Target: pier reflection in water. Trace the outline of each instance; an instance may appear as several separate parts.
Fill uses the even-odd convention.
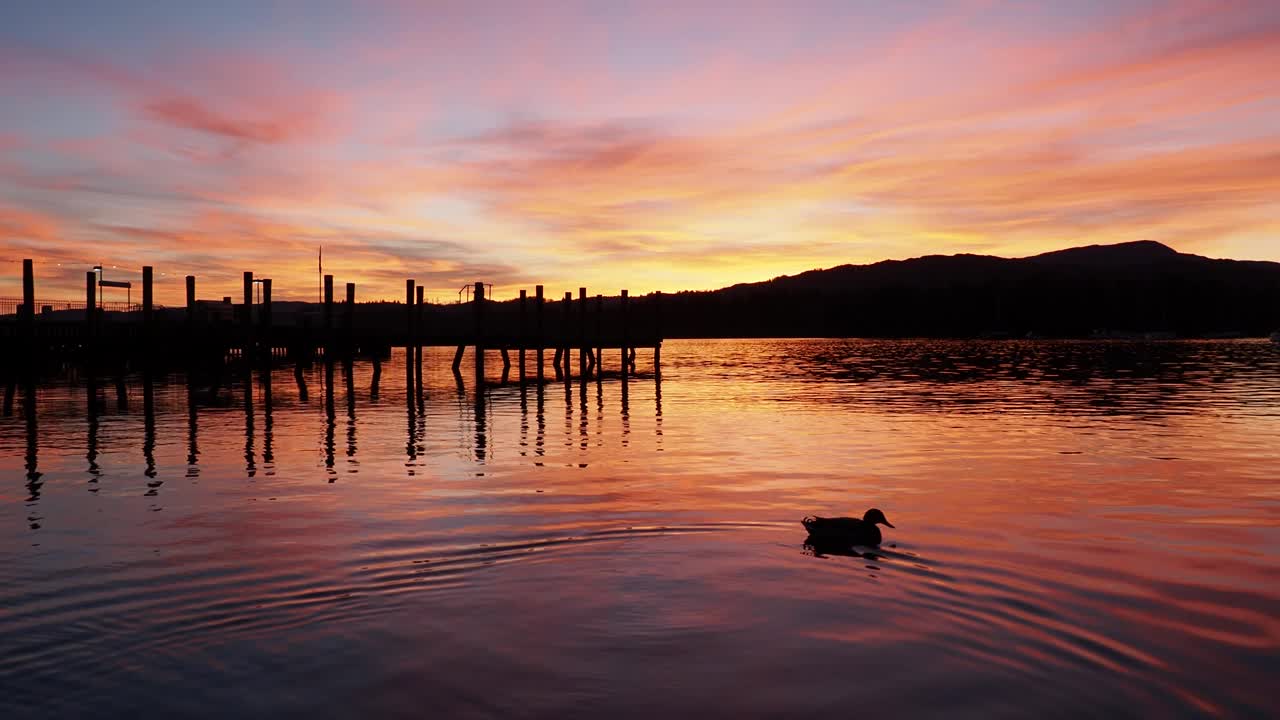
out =
[[[448,352],[427,350],[421,364],[399,350],[389,359],[186,375],[82,375],[8,384],[0,432],[0,506],[0,717],[125,716],[140,707],[168,716],[411,715],[428,706],[452,716],[789,715],[886,706],[906,714],[939,714],[961,704],[975,715],[1026,714],[1268,715],[1276,708],[1268,687],[1280,648],[1275,578],[1280,574],[1274,479],[1280,476],[1280,353],[1267,343],[981,343],[753,341],[666,344],[662,377],[642,371],[521,383],[492,361],[484,388],[453,376]],[[803,514],[858,514],[875,504],[897,524],[879,552],[804,546]],[[851,671],[875,682],[849,683]]]

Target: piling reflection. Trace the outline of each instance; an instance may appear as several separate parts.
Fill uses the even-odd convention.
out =
[[[255,477],[257,472],[255,440],[254,405],[252,369],[246,366],[242,378],[242,383],[245,437],[244,451],[245,473],[247,477]]]
[[[187,399],[187,453],[186,462],[187,466],[186,477],[195,478],[199,476],[199,464],[197,391],[195,381],[194,372],[189,370],[186,377]]]
[[[93,373],[87,373],[86,378],[86,456],[89,491],[95,493],[99,491],[102,472],[98,464],[99,410],[98,388],[96,379]]]
[[[474,423],[475,427],[474,456],[477,463],[484,464],[488,458],[487,417],[486,397],[487,391],[483,384],[478,385],[474,394]]]
[[[344,362],[343,372],[345,389],[346,409],[346,438],[347,442],[346,453],[348,468],[348,472],[352,473],[356,472],[355,466],[359,464],[357,458],[356,401],[354,378],[354,372],[352,363],[349,359]]]
[[[663,433],[662,426],[662,386],[661,373],[655,365],[654,378],[654,410],[656,447],[656,451],[662,451],[662,437]]]
[[[407,466],[411,467],[416,465],[418,454],[418,444],[416,440],[418,431],[417,412],[417,405],[414,399],[414,371],[412,353],[406,350],[404,363],[406,387],[405,395],[406,413],[406,441],[405,450],[407,458]],[[462,385],[460,375],[456,373],[458,385]]]
[[[299,401],[304,404],[308,402],[308,389],[306,380],[301,362],[294,363],[294,378],[297,389]]]
[[[37,392],[35,383],[33,379],[28,378],[24,383],[23,392],[23,407],[26,443],[24,462],[26,485],[28,493],[28,502],[38,502],[43,483],[42,474],[39,469],[39,429],[37,415]]]
[[[528,452],[528,432],[529,428],[528,407],[528,389],[523,377],[523,372],[519,388],[519,397],[520,415],[519,438],[520,455],[527,458]],[[523,371],[523,349],[521,352],[521,368]]]
[[[155,455],[156,439],[156,425],[154,389],[154,381],[150,372],[144,372],[142,377],[143,395],[143,437],[142,450],[144,462],[143,476],[147,478],[148,495],[154,496],[164,481],[157,478],[157,472]]]
[[[259,375],[262,392],[263,418],[263,443],[262,460],[266,475],[274,475],[274,419],[272,389],[272,373],[269,364],[261,366]]]
[[[630,443],[630,423],[629,400],[629,387],[628,374],[625,368],[627,363],[623,362],[624,369],[620,377],[620,389],[621,397],[620,401],[621,415],[621,443],[623,447],[627,447]]]
[[[540,381],[536,386],[536,403],[535,422],[536,426],[535,445],[534,455],[540,458],[545,457],[545,444],[546,428],[545,405],[545,385]],[[543,466],[543,461],[538,461],[534,464],[538,466]]]
[[[324,466],[329,483],[334,483],[336,479],[335,460],[335,452],[336,414],[334,392],[334,367],[332,357],[326,353],[324,360],[324,405],[325,421],[323,446],[324,450]]]

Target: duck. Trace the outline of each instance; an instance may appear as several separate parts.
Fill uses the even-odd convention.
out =
[[[871,508],[866,511],[861,519],[846,517],[825,517],[809,516],[802,519],[802,524],[809,533],[811,539],[825,543],[836,543],[848,545],[879,546],[882,540],[881,533],[877,525],[882,524],[890,528],[895,528],[887,519],[882,511],[876,508]]]

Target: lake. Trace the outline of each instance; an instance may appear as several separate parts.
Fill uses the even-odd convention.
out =
[[[91,403],[84,380],[69,376],[37,386],[36,413],[26,413],[21,385],[0,437],[0,717],[798,717],[855,715],[975,717],[1259,717],[1280,712],[1280,347],[1264,341],[1156,342],[753,340],[666,342],[659,377],[644,351],[631,378],[501,385],[496,354],[487,362],[492,383],[480,395],[449,372],[452,349],[429,349],[420,391],[399,350],[383,364],[375,393],[372,364],[253,373],[232,373],[218,389],[177,374],[100,380]],[[802,516],[860,514],[874,505],[896,526],[874,553],[806,547]]]

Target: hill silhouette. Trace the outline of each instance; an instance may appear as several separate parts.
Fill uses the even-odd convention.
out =
[[[1014,336],[1077,337],[1144,334],[1188,336],[1263,335],[1280,326],[1280,263],[1213,259],[1179,252],[1156,241],[1140,241],[1109,245],[1090,245],[1014,259],[970,254],[929,256],[863,265],[845,265],[705,292],[683,292],[663,298],[663,330],[668,337],[861,336],[890,337],[919,336],[945,337]]]

